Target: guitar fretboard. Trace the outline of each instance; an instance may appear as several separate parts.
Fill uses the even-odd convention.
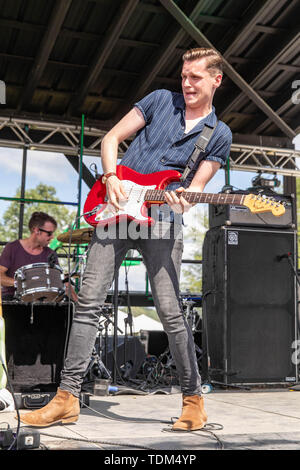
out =
[[[243,205],[244,194],[230,194],[222,193],[218,194],[210,193],[188,192],[180,193],[188,203],[201,203],[218,204],[222,204]],[[165,201],[164,196],[165,192],[169,192],[164,190],[147,190],[145,194],[145,201],[153,203],[160,203]]]

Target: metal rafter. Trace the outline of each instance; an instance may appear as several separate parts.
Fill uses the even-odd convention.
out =
[[[263,68],[250,83],[251,87],[261,88],[264,84],[271,76],[273,71],[277,68],[284,68],[281,64],[284,60],[285,56],[290,54],[292,50],[298,51],[300,43],[300,32],[292,33],[285,38],[285,44],[275,56],[267,62]],[[225,108],[220,115],[220,118],[224,117],[229,112],[233,109],[237,109],[238,106],[240,106],[246,102],[244,94],[240,93],[235,99],[231,101],[230,105]]]
[[[45,26],[23,21],[0,18],[0,27],[5,28],[12,28],[26,31],[37,32],[37,33],[45,31]],[[215,16],[200,14],[197,19],[204,24],[209,24],[229,26],[233,26],[239,23],[239,20],[231,18],[227,18],[220,16]],[[80,39],[80,40],[93,41],[101,39],[101,35],[96,33],[76,31],[66,28],[61,28],[59,35],[61,36]],[[261,25],[261,20],[259,17],[259,21],[253,26],[253,30],[256,31],[274,35],[279,34],[284,34],[288,32],[288,29],[274,26]],[[135,47],[144,46],[158,47],[159,44],[133,40],[120,39],[118,41],[128,41],[128,44],[135,45]],[[162,6],[156,13],[166,13]],[[139,4],[137,8],[139,8],[143,5],[146,6],[146,4]],[[145,10],[147,9],[143,8],[141,9]]]
[[[30,71],[24,91],[22,92],[21,99],[18,109],[20,109],[31,101],[34,91],[37,86],[40,79],[41,78],[47,64],[48,59],[56,41],[61,27],[67,14],[72,1],[73,0],[57,0],[54,7],[48,27],[45,33],[32,67]]]
[[[186,32],[182,29],[178,30],[174,34],[174,29],[170,32],[165,40],[160,53],[151,60],[149,60],[148,65],[138,80],[134,84],[125,104],[119,108],[116,120],[126,113],[134,101],[144,95],[165,63],[169,60],[172,53],[185,36]],[[207,0],[200,0],[190,15],[192,21],[198,18]]]
[[[295,131],[287,125],[285,121],[277,115],[274,111],[258,94],[239,74],[229,63],[225,58],[224,60],[224,71],[233,82],[257,105],[286,135],[292,139],[296,136]],[[181,25],[184,30],[189,33],[192,38],[200,45],[213,48],[214,46],[182,11],[178,7],[172,0],[159,0],[162,4]]]
[[[130,17],[138,4],[139,0],[130,0],[124,3],[119,13],[115,18],[104,39],[104,41],[99,48],[97,53],[90,67],[89,72],[83,83],[75,100],[70,104],[69,111],[75,109],[79,109],[88,94],[90,89],[92,88],[100,74],[108,57],[119,38]]]
[[[226,59],[230,56],[240,51],[243,42],[255,28],[257,24],[263,22],[264,18],[276,7],[280,7],[287,0],[272,0],[262,1],[260,0],[261,7],[249,18],[248,13],[240,25],[240,31],[230,45],[223,54]]]

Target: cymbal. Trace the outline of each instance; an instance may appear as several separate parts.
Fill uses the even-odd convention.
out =
[[[94,230],[94,228],[90,227],[89,228],[85,228],[73,230],[71,234],[70,231],[66,232],[63,233],[57,236],[57,240],[62,242],[69,243],[70,239],[70,234],[71,236],[71,243],[74,244],[80,244],[89,243],[92,237]]]

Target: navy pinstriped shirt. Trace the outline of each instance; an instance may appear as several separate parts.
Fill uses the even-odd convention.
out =
[[[143,113],[146,124],[138,133],[123,157],[121,164],[141,173],[145,174],[172,169],[177,170],[182,173],[187,165],[188,160],[194,149],[195,144],[205,124],[214,126],[216,122],[216,116],[214,106],[211,113],[197,124],[189,133],[185,134],[185,102],[182,94],[172,92],[163,89],[152,92],[134,105]],[[229,154],[232,141],[232,134],[228,126],[219,120],[218,124],[206,148],[204,159],[216,161],[225,166]],[[198,166],[199,160],[188,177],[186,187],[190,184]],[[173,184],[168,189],[179,187],[178,183]]]

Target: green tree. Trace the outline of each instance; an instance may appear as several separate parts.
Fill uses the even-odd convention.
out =
[[[65,230],[74,220],[76,215],[76,210],[70,210],[62,205],[32,202],[24,204],[24,210],[23,236],[24,238],[29,235],[28,222],[33,212],[38,211],[43,211],[54,217],[58,224],[56,234],[58,234]],[[2,222],[0,222],[0,240],[6,242],[12,241],[18,238],[19,225],[20,203],[17,201],[13,201],[4,213]],[[31,199],[44,200],[59,201],[56,195],[56,190],[54,187],[39,183],[36,188],[26,190],[25,198]],[[16,193],[15,197],[20,197],[20,187]]]

